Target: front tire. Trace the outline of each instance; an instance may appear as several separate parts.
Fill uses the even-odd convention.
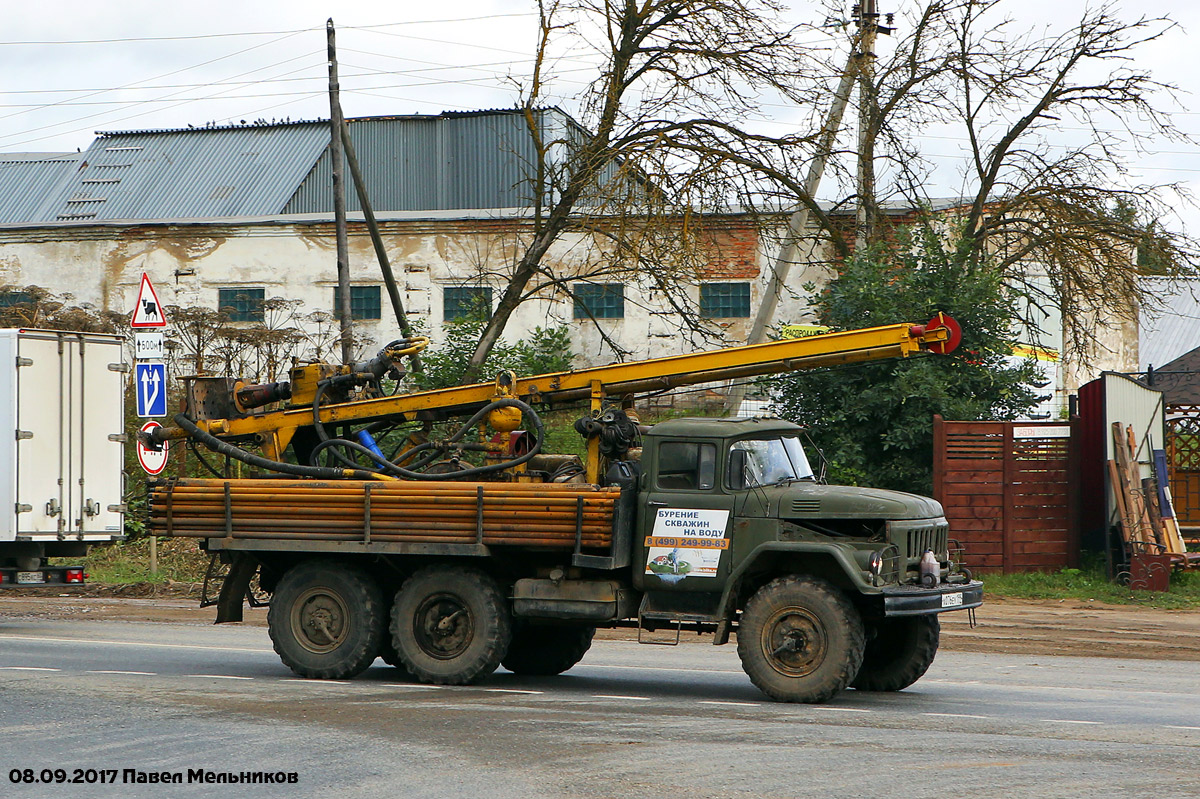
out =
[[[875,637],[867,643],[861,668],[851,684],[856,689],[868,691],[898,691],[910,686],[924,675],[932,663],[938,649],[940,637],[940,623],[936,614],[883,619],[875,624]]]
[[[495,670],[507,651],[512,635],[512,622],[504,595],[491,577],[475,569],[441,566],[432,566],[417,572],[404,582],[396,596],[392,611],[391,627],[392,639],[400,660],[412,676],[421,682],[452,685],[470,684],[485,678]]]
[[[385,616],[381,592],[374,580],[364,572],[343,564],[307,561],[288,570],[279,581],[271,600],[268,615],[268,629],[274,648],[285,665],[298,675],[311,678],[334,679],[353,677],[365,670],[376,658],[384,632]]]
[[[741,617],[737,634],[738,651],[743,668],[757,687],[774,700],[787,702],[820,703],[833,698],[853,680],[862,662],[864,649],[864,631],[860,615],[846,597],[831,584],[818,578],[792,575],[779,578],[760,588],[747,602]]]
[[[561,674],[580,662],[590,647],[595,633],[595,627],[584,627],[553,625],[536,625],[524,623],[516,626],[507,653],[500,664],[514,674],[536,676],[549,676]]]

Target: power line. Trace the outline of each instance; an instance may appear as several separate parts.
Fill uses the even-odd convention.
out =
[[[268,36],[291,35],[300,33],[325,31],[325,26],[277,31],[238,32],[151,37],[131,37],[102,39],[6,41],[0,42],[0,46],[40,46],[112,44],[219,39],[254,36]],[[381,28],[429,24],[439,24],[494,20],[504,18],[533,16],[533,12],[487,15],[474,17],[408,21],[360,26],[345,26],[341,30],[356,30],[376,32]]]

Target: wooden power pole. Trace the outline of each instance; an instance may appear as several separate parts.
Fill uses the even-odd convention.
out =
[[[353,359],[351,298],[347,233],[343,146],[342,142],[343,116],[341,111],[334,23],[331,17],[327,22],[327,42],[331,120],[331,132],[330,149],[335,222],[337,268],[339,295],[336,312],[340,324],[342,362],[348,365]]]

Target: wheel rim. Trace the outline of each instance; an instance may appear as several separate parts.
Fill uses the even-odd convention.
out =
[[[829,646],[828,637],[824,624],[809,609],[798,607],[788,607],[777,610],[763,627],[760,643],[766,660],[777,672],[790,677],[803,677],[812,673],[824,662]]]
[[[474,623],[469,608],[456,596],[440,592],[427,598],[421,602],[414,617],[414,637],[423,652],[436,659],[449,660],[461,655],[472,642],[474,635]]]
[[[294,638],[308,651],[318,654],[330,653],[344,643],[349,633],[349,615],[346,603],[340,595],[322,587],[313,587],[302,593],[292,607],[291,626]]]

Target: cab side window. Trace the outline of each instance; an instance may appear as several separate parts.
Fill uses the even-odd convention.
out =
[[[715,485],[716,459],[716,446],[710,443],[682,442],[664,442],[659,449],[659,457],[657,487],[666,490],[709,490]]]

